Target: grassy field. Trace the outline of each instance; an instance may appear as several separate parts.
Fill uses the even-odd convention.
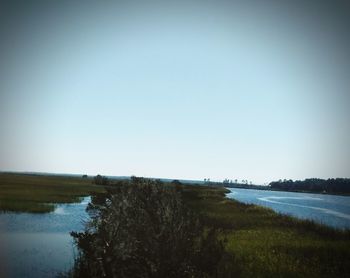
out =
[[[10,174],[0,173],[0,211],[29,212],[40,213],[53,211],[56,203],[69,203],[78,202],[81,197],[91,195],[91,193],[104,191],[103,187],[92,184],[92,180],[87,178],[75,177],[51,176],[17,174]]]
[[[350,232],[337,230],[309,221],[302,220],[278,214],[269,209],[254,205],[249,205],[225,198],[225,189],[211,188],[200,186],[186,186],[183,191],[183,195],[188,205],[200,214],[202,219],[207,225],[221,229],[221,235],[226,238],[226,249],[234,255],[234,261],[224,263],[239,268],[240,277],[350,277]]]

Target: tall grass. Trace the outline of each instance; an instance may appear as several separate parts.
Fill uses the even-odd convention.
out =
[[[210,227],[221,229],[221,236],[226,238],[226,250],[234,254],[234,261],[227,261],[223,264],[230,264],[240,267],[241,277],[350,277],[350,230],[339,230],[310,221],[298,219],[276,213],[270,209],[254,205],[245,204],[225,198],[226,189],[210,188],[199,186],[186,186],[183,191],[183,196],[189,206],[201,216],[202,220]]]
[[[90,195],[95,192],[102,192],[104,191],[103,187],[94,185],[90,179],[75,177],[49,176],[16,174],[10,174],[0,173],[0,211],[27,212],[40,213],[53,211],[56,203],[70,203],[79,202],[81,197]]]

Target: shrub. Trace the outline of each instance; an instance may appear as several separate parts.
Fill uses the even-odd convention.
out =
[[[154,181],[133,177],[130,182],[122,182],[109,189],[104,199],[100,197],[95,199],[96,203],[89,206],[92,217],[83,233],[72,233],[80,253],[72,274],[76,277],[209,277],[216,276],[218,264],[224,253],[223,241],[218,240],[217,231],[203,226],[198,219],[183,203],[180,194],[172,187],[167,187],[159,181]]]

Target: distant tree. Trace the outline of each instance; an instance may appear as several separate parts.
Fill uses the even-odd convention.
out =
[[[181,185],[182,183],[178,180],[176,179],[171,182],[173,185]]]
[[[84,174],[83,176],[82,174],[82,178],[88,178],[88,175]]]
[[[177,180],[174,180],[170,183],[175,186],[176,191],[179,192],[183,190],[183,186],[181,182],[180,181],[176,179]]]
[[[99,175],[95,176],[93,182],[98,185],[105,185],[109,184],[109,181],[107,177],[103,176],[102,176],[98,174]]]
[[[210,178],[205,178],[204,181],[205,184],[210,184]]]
[[[283,179],[285,180],[274,181],[269,184],[272,189],[282,190],[289,191],[306,191],[322,193],[343,193],[350,194],[350,179],[346,178],[326,179],[328,180],[313,178],[309,179],[305,179],[304,181],[296,180],[297,181]]]

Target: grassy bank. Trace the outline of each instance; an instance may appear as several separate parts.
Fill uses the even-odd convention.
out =
[[[183,196],[187,204],[201,215],[202,220],[209,226],[221,229],[221,236],[226,238],[226,249],[233,254],[235,259],[231,263],[239,268],[242,277],[349,277],[350,271],[350,232],[337,230],[308,221],[301,220],[278,214],[269,209],[254,205],[248,205],[232,200],[225,199],[225,189],[211,188],[200,186],[185,186],[183,192]]]
[[[95,192],[102,192],[104,191],[103,187],[94,185],[90,179],[78,177],[48,176],[36,175],[14,174],[0,173],[0,211],[29,212],[41,213],[45,212],[49,212],[54,210],[55,203],[69,203],[78,202],[81,197],[90,195]]]

